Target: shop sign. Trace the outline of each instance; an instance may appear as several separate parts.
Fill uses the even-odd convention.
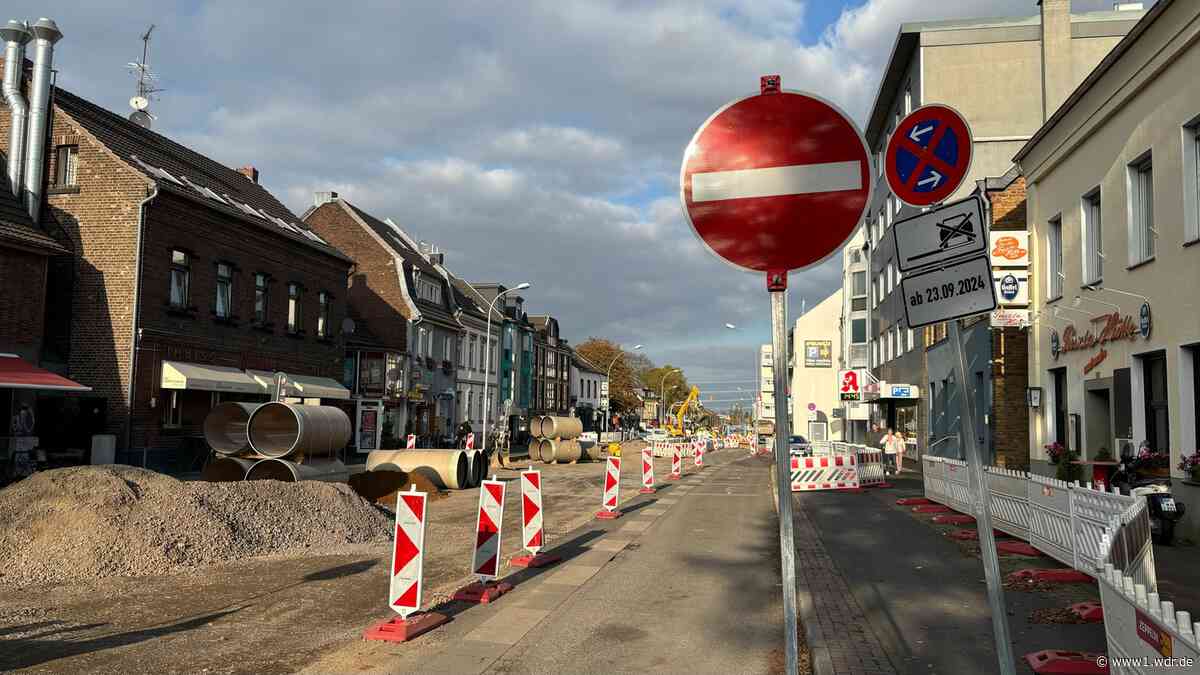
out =
[[[1052,357],[1056,360],[1059,358],[1061,351],[1061,344],[1059,336],[1056,330],[1050,328],[1050,349]]]
[[[805,340],[805,368],[830,368],[832,365],[831,352],[832,354],[832,342],[829,340]]]
[[[1100,365],[1106,358],[1108,356],[1108,352],[1102,347],[1099,352],[1088,361],[1083,368],[1082,373],[1086,375]]]
[[[890,388],[890,398],[914,398],[913,389],[910,385],[892,385]]]
[[[1063,330],[1061,352],[1067,352],[1091,348],[1110,342],[1121,340],[1134,340],[1139,333],[1138,327],[1129,314],[1123,317],[1117,312],[1092,318],[1091,323],[1096,324],[1103,323],[1104,327],[1098,335],[1091,330],[1079,336],[1073,326],[1069,326]]]
[[[1002,306],[1025,306],[1029,304],[1028,272],[1024,270],[993,270],[993,280],[995,285],[997,300]]]
[[[990,316],[990,326],[994,328],[1017,327],[1025,327],[1029,325],[1029,310],[1025,309],[1012,309],[1001,307],[994,310]]]
[[[1148,302],[1144,302],[1139,309],[1139,331],[1144,339],[1149,339],[1152,327],[1151,309]]]
[[[991,231],[990,236],[990,254],[992,267],[1027,267],[1029,262],[1028,231]]]
[[[862,400],[862,391],[861,387],[862,377],[862,372],[858,370],[843,370],[839,372],[839,400],[844,401],[857,401]]]

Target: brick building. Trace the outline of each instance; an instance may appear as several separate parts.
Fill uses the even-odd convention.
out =
[[[441,253],[422,251],[422,245],[389,220],[380,220],[338,196],[335,192],[317,193],[313,206],[302,216],[309,227],[356,260],[347,294],[356,332],[365,331],[378,343],[378,350],[360,351],[359,359],[381,353],[395,360],[397,370],[390,377],[401,386],[391,388],[393,394],[385,397],[384,426],[396,430],[399,438],[411,433],[420,437],[421,447],[437,447],[446,436],[453,434],[457,422],[456,385],[456,361],[463,328],[455,316],[454,296],[446,273],[441,268]],[[374,396],[370,383],[363,384],[363,370],[360,364],[358,383],[351,383],[358,396]]]
[[[69,311],[70,325],[55,350],[72,378],[91,387],[103,400],[104,426],[124,448],[173,450],[196,446],[203,418],[216,402],[225,399],[265,400],[272,371],[286,371],[293,380],[288,395],[309,399],[345,397],[347,391],[330,378],[340,374],[343,354],[338,330],[344,317],[346,277],[352,261],[313,233],[259,183],[254,168],[233,170],[60,88],[54,91],[46,151],[49,162],[40,227],[53,233],[74,256],[51,272],[49,304]],[[11,125],[8,109],[0,110],[0,141],[7,143]],[[192,459],[168,452],[173,468],[186,470]]]
[[[566,341],[559,336],[559,327],[556,319],[547,315],[530,315],[529,320],[533,327],[533,386],[531,408],[531,414],[554,415],[567,415],[571,408],[570,395],[570,372],[572,351]]]

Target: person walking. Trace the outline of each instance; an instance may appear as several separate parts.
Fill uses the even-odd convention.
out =
[[[885,459],[885,475],[896,475],[896,451],[894,441],[894,432],[892,428],[888,428],[880,442],[881,449],[883,450]]]
[[[893,433],[891,442],[894,449],[895,469],[897,476],[903,472],[903,462],[906,449],[906,440],[902,431],[897,431]]]

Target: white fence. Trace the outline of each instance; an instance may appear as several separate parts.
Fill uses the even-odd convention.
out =
[[[1159,598],[1146,500],[1100,490],[1083,485],[996,467],[985,467],[986,501],[995,528],[1021,538],[1053,558],[1099,579],[1111,673],[1143,673],[1157,670],[1154,660],[1170,657],[1200,659],[1200,623],[1192,624],[1189,612],[1175,611],[1172,603]],[[922,458],[925,495],[929,499],[976,516],[980,513],[973,495],[982,492],[971,488],[965,461],[927,456]],[[1137,661],[1116,660],[1129,657],[1146,657]]]

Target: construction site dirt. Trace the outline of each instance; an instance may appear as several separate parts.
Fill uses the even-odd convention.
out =
[[[386,605],[390,544],[385,542],[336,546],[229,562],[182,573],[33,585],[0,584],[0,671],[118,673],[133,669],[150,672],[271,673],[299,671],[336,645],[359,640],[365,627],[391,614]],[[479,490],[454,491],[450,496],[430,504],[426,538],[424,608],[431,608],[447,601],[453,590],[467,582]],[[548,548],[552,549],[564,534],[591,521],[600,504],[603,462],[569,465],[533,464],[543,471],[545,526]],[[519,467],[496,470],[497,479],[509,481],[504,515],[502,557],[505,562],[521,550]],[[626,470],[621,479],[621,502],[636,497],[641,475]],[[668,473],[669,459],[656,460],[656,472]],[[626,455],[640,450],[640,443],[625,444]]]

